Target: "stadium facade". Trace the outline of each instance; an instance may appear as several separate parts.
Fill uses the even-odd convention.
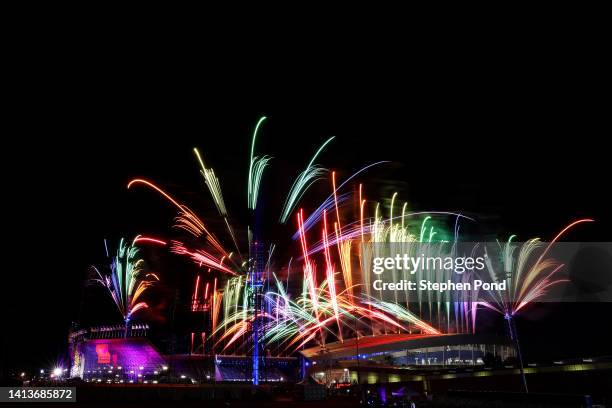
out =
[[[349,339],[301,350],[293,357],[275,357],[265,353],[259,357],[259,383],[297,382],[309,378],[328,385],[362,382],[357,371],[375,367],[391,367],[409,370],[413,368],[423,369],[441,367],[466,367],[483,366],[487,358],[494,358],[503,361],[516,355],[514,349],[507,339],[489,335],[457,334],[436,335],[392,333]],[[149,325],[131,325],[127,335],[123,326],[96,327],[72,332],[69,337],[71,361],[70,377],[77,377],[89,382],[116,384],[129,383],[155,384],[160,383],[181,383],[192,384],[212,382],[253,383],[253,357],[248,355],[174,354],[163,354],[149,341]]]

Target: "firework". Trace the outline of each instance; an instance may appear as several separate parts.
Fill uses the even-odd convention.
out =
[[[249,258],[242,259],[239,242],[231,226],[219,179],[211,167],[207,167],[199,151],[194,149],[206,186],[236,248],[239,257],[233,256],[197,214],[152,182],[136,178],[128,186],[143,185],[156,191],[178,209],[174,227],[187,232],[195,238],[191,244],[180,241],[141,237],[133,241],[169,247],[170,252],[188,258],[198,266],[214,273],[197,275],[193,295],[194,303],[203,294],[203,300],[211,306],[205,309],[211,314],[212,329],[206,339],[216,353],[256,353],[259,341],[276,348],[278,354],[290,353],[310,343],[324,344],[366,334],[376,335],[391,332],[434,335],[476,331],[477,310],[482,306],[511,316],[540,297],[549,286],[561,282],[553,278],[559,266],[545,258],[546,249],[534,266],[525,261],[541,244],[534,239],[518,251],[518,261],[512,261],[513,250],[508,246],[505,253],[506,271],[496,271],[488,264],[493,280],[508,279],[515,302],[494,296],[499,302],[483,302],[477,291],[455,294],[417,291],[413,294],[397,292],[390,301],[383,301],[372,292],[369,266],[373,257],[381,256],[379,243],[386,243],[392,252],[440,255],[452,254],[459,239],[460,221],[475,221],[461,213],[442,211],[409,211],[405,200],[400,209],[401,195],[395,191],[388,200],[388,210],[379,202],[367,200],[362,182],[352,191],[346,191],[351,182],[368,169],[388,163],[382,160],[363,167],[341,182],[337,171],[330,172],[314,163],[334,137],[325,140],[293,182],[283,204],[278,221],[283,226],[295,215],[297,230],[286,235],[295,242],[301,253],[284,259],[275,251],[276,243],[270,243],[266,258],[253,251],[257,235],[248,224]],[[256,124],[251,141],[247,186],[247,208],[256,211],[264,171],[272,158],[266,155],[256,156],[255,151],[257,137],[266,118],[262,117]],[[312,183],[329,176],[331,192],[310,214],[298,207]],[[450,279],[446,271],[435,270],[417,270],[416,278],[437,281]],[[278,279],[278,265],[288,265],[286,281]],[[358,210],[358,217],[354,220],[346,209],[353,203]],[[394,279],[408,277],[393,269]],[[459,278],[466,282],[474,277],[468,273]],[[452,232],[443,228],[446,224],[455,225]],[[569,226],[589,220],[581,220]]]
[[[133,314],[140,310],[148,307],[147,303],[141,300],[143,293],[160,278],[154,273],[147,273],[143,271],[143,260],[138,257],[139,253],[139,249],[133,245],[129,245],[121,238],[116,256],[112,260],[110,267],[110,273],[105,275],[100,272],[98,268],[93,267],[97,275],[95,281],[106,288],[123,318],[125,325],[125,333],[127,337],[128,325]]]
[[[327,170],[313,164],[319,154],[322,152],[326,145],[332,141],[335,137],[330,137],[327,141],[323,143],[314,155],[303,172],[301,172],[292,185],[282,210],[280,218],[280,222],[283,224],[287,221],[296,205],[309,187],[317,181],[320,180]]]
[[[248,196],[248,208],[252,210],[256,208],[259,189],[264,170],[272,158],[265,155],[261,157],[254,156],[255,143],[259,128],[266,118],[264,115],[258,122],[255,128],[252,139],[248,179],[247,198]]]
[[[530,304],[543,297],[549,288],[567,281],[567,279],[555,278],[564,265],[551,258],[546,258],[551,246],[573,227],[580,224],[594,221],[591,219],[581,219],[571,223],[564,228],[546,245],[537,238],[530,239],[518,247],[512,245],[513,234],[502,247],[500,244],[502,265],[502,270],[495,270],[488,256],[486,259],[486,265],[492,281],[497,282],[506,281],[510,290],[506,292],[490,292],[493,302],[481,302],[482,305],[507,317],[513,316]],[[530,263],[529,259],[534,256],[544,247],[534,263]],[[514,256],[517,249],[518,255]]]

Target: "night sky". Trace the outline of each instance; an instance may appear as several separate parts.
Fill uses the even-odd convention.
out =
[[[578,89],[511,83],[495,89],[439,86],[417,96],[388,84],[361,89],[359,83],[345,91],[304,95],[291,89],[273,95],[230,88],[190,90],[185,82],[160,89],[149,82],[90,78],[87,85],[54,83],[35,88],[37,97],[25,97],[19,102],[30,109],[14,136],[14,147],[4,150],[5,160],[17,160],[18,165],[5,175],[13,192],[4,196],[10,204],[4,215],[18,227],[8,238],[13,249],[4,253],[3,316],[8,319],[2,330],[2,367],[50,367],[65,352],[67,331],[72,320],[109,318],[118,322],[113,306],[85,285],[88,265],[104,263],[104,237],[112,242],[141,233],[171,237],[174,209],[147,189],[126,190],[127,181],[138,176],[153,180],[206,218],[217,215],[190,149],[197,145],[221,180],[225,201],[237,225],[245,219],[247,169],[251,134],[258,117],[269,116],[257,143],[257,152],[275,157],[263,178],[266,211],[273,225],[294,176],[302,170],[312,153],[329,135],[337,137],[317,162],[346,176],[367,163],[387,159],[394,162],[361,178],[371,199],[383,199],[397,189],[413,209],[460,211],[480,219],[475,231],[517,234],[521,240],[533,237],[551,238],[571,220],[589,215],[598,222],[573,230],[569,241],[610,241],[610,150],[601,139],[602,108]],[[610,305],[562,306],[537,306],[518,322],[527,359],[604,353],[603,345],[610,340],[599,328],[609,325]],[[173,265],[173,278],[190,284],[192,275],[187,262],[161,260],[157,265]],[[329,192],[327,181],[322,181],[304,199],[306,209],[321,201]]]

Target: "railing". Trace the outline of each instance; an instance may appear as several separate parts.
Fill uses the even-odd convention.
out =
[[[107,339],[133,337],[146,337],[150,328],[148,324],[136,323],[138,324],[129,324],[126,329],[126,325],[99,326],[73,331],[69,333],[69,342],[91,339]]]

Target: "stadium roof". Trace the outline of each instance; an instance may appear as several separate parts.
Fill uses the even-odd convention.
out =
[[[425,348],[430,347],[449,346],[465,344],[510,344],[507,339],[492,335],[482,334],[475,335],[471,334],[444,334],[440,335],[418,334],[392,334],[368,336],[360,337],[358,340],[354,338],[339,342],[327,343],[325,347],[317,346],[299,351],[305,357],[311,360],[328,359],[337,359],[350,357],[354,357],[357,353],[362,354],[368,354],[380,352],[389,352]]]

